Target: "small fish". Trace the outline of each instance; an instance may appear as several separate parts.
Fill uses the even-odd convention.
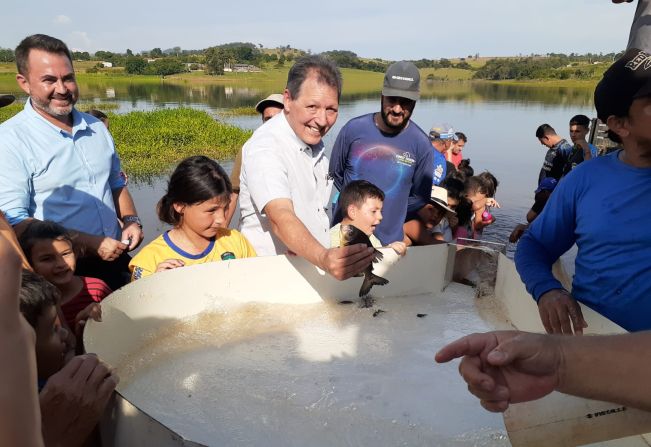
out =
[[[363,244],[369,247],[373,246],[368,236],[363,232],[353,225],[341,225],[341,246],[346,246],[358,244]],[[360,297],[366,296],[374,285],[384,285],[390,282],[386,279],[373,274],[373,264],[371,263],[364,271],[364,280],[359,293]],[[373,262],[376,262],[382,259],[382,253],[375,249],[375,258]]]

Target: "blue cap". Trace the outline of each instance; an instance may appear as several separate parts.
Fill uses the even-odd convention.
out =
[[[536,194],[544,190],[553,191],[559,182],[554,178],[550,177],[545,177],[540,183],[538,187],[535,191]]]

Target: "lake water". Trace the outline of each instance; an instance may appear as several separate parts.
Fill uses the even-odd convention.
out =
[[[580,88],[507,86],[485,83],[459,83],[425,84],[412,118],[426,133],[434,123],[447,123],[468,136],[469,141],[464,150],[464,158],[469,158],[476,174],[489,169],[500,181],[496,197],[502,206],[501,210],[492,210],[497,222],[484,232],[484,239],[504,243],[513,227],[522,221],[532,202],[537,178],[546,150],[535,137],[535,130],[541,123],[549,123],[563,136],[568,137],[568,122],[573,115],[581,113],[593,117],[592,89]],[[245,128],[254,129],[260,124],[259,116],[222,117],[222,113],[234,107],[251,107],[261,98],[273,92],[250,87],[219,85],[184,85],[164,83],[131,83],[123,80],[109,81],[97,80],[79,82],[83,101],[95,101],[99,109],[104,101],[119,103],[118,113],[134,110],[186,106],[206,110],[227,121]],[[148,184],[134,184],[130,187],[146,229],[147,241],[157,236],[164,227],[156,220],[154,206],[165,190],[165,178],[159,178]],[[346,96],[345,89],[337,123],[324,139],[329,152],[340,128],[350,119],[359,115],[379,110],[380,92]],[[0,82],[0,90],[19,95],[15,83]],[[223,159],[224,166],[229,170],[232,162]]]

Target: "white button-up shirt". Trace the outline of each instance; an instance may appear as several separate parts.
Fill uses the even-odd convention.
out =
[[[272,231],[270,222],[263,212],[264,207],[272,200],[283,198],[292,200],[295,213],[313,236],[325,247],[330,245],[328,207],[332,184],[328,176],[328,160],[324,153],[323,142],[316,146],[310,146],[300,140],[288,123],[284,113],[279,113],[255,131],[252,137],[243,146],[242,167],[240,177],[240,205],[241,213],[239,229],[251,243],[259,256],[283,254],[287,253],[287,247]]]

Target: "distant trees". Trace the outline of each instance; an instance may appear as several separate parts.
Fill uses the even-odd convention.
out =
[[[547,57],[540,56],[519,58],[491,59],[475,73],[474,77],[478,79],[497,80],[513,79],[517,80],[536,79],[591,79],[605,69],[605,65],[599,68],[591,64],[586,63],[598,58],[603,60],[604,56],[586,55],[581,56],[573,54],[568,56],[563,54],[554,54]]]
[[[0,48],[0,62],[14,62],[15,60],[14,52],[12,49],[6,48]]]
[[[257,45],[251,43],[234,42],[208,48],[204,50],[205,62],[208,74],[217,75],[224,75],[224,65],[228,63],[233,64],[238,63],[258,66],[264,61],[268,59],[260,50]]]
[[[135,57],[131,56],[133,57],[128,57],[125,63],[125,72],[129,74],[145,74],[146,69],[148,64],[143,58],[139,57]]]
[[[159,58],[163,57],[163,53],[161,49],[162,48],[154,48],[149,52],[149,56],[152,58]]]
[[[125,63],[125,72],[129,74],[146,75],[153,75],[166,76],[187,71],[186,66],[176,58],[160,58],[149,63],[142,57],[128,57]]]
[[[379,72],[384,72],[387,67],[387,63],[378,59],[374,59],[368,60],[359,58],[355,52],[344,50],[331,50],[320,54],[323,56],[333,60],[339,67],[346,68],[351,68]]]

